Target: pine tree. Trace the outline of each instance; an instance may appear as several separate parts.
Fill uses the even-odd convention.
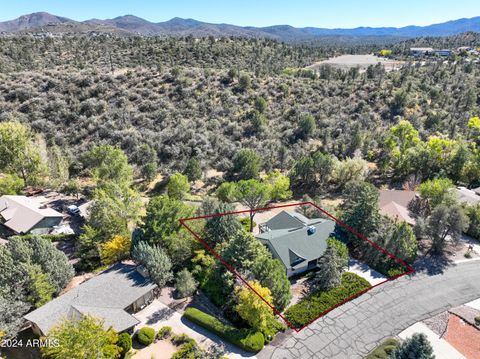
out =
[[[319,271],[316,277],[316,282],[319,288],[325,290],[329,290],[334,288],[340,285],[341,279],[341,270],[343,262],[338,252],[338,249],[334,246],[328,246],[324,254],[319,260],[318,267],[319,265]]]
[[[419,359],[435,359],[435,355],[433,355],[433,349],[425,334],[419,333],[415,333],[412,337],[405,340],[396,351],[391,354],[391,359],[408,359],[412,358]]]

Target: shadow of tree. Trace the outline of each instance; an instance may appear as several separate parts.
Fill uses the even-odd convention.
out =
[[[416,273],[426,273],[429,275],[435,275],[442,274],[446,268],[454,264],[453,260],[448,258],[444,255],[438,255],[428,254],[421,257],[414,262],[413,268],[417,271],[413,275]]]
[[[175,312],[175,310],[168,308],[163,308],[151,314],[148,318],[146,323],[151,325],[152,324],[159,322],[159,321],[169,319]]]

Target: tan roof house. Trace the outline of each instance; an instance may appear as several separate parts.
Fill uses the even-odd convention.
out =
[[[0,222],[6,227],[18,234],[24,234],[28,233],[39,234],[48,233],[54,226],[58,226],[63,221],[63,215],[57,211],[35,202],[25,196],[8,195],[0,196]]]
[[[415,218],[411,216],[408,206],[409,202],[415,198],[418,194],[414,191],[404,190],[379,190],[379,207],[380,213],[391,218],[395,220],[399,220],[407,222],[411,225],[415,225]]]

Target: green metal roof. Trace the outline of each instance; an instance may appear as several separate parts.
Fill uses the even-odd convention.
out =
[[[283,211],[265,223],[271,230],[257,235],[257,238],[267,245],[271,250],[275,257],[279,258],[286,268],[295,268],[306,262],[320,258],[327,248],[327,240],[333,232],[335,227],[335,222],[331,220],[316,218],[312,220],[300,215],[301,220],[297,215]],[[316,232],[309,235],[307,230],[310,225],[316,227]],[[294,227],[284,228],[288,225],[292,225]],[[273,229],[271,225],[275,228],[282,228],[280,229]],[[304,259],[302,262],[299,258]]]

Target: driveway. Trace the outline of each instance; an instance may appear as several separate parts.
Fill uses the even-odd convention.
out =
[[[361,277],[365,279],[372,285],[376,285],[380,283],[386,281],[387,277],[369,267],[368,265],[364,263],[354,259],[349,259],[348,263],[348,267],[347,271],[354,273]]]
[[[293,333],[283,342],[275,347],[269,346],[257,355],[258,359],[303,358],[353,359],[362,358],[380,342],[388,337],[395,336],[402,331],[417,322],[480,297],[480,261],[472,261],[444,267],[438,266],[430,266],[421,273],[416,273],[379,286],[329,313],[298,333]]]
[[[158,300],[154,300],[153,302],[142,310],[133,315],[141,322],[134,329],[139,329],[144,326],[149,326],[153,328],[157,331],[164,326],[171,326],[173,333],[178,334],[184,333],[196,340],[200,347],[207,349],[211,346],[217,346],[224,344],[226,351],[224,355],[231,359],[238,359],[245,358],[256,359],[253,354],[245,352],[234,346],[224,342],[214,334],[182,317],[182,315]]]

